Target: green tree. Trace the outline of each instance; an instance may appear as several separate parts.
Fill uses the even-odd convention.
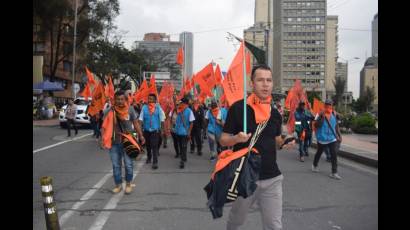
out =
[[[363,99],[366,111],[367,113],[370,109],[371,111],[371,106],[376,97],[374,89],[368,86],[367,86],[364,94]]]
[[[72,40],[74,34],[73,32],[75,13],[73,1],[67,0],[33,0],[33,23],[40,25],[41,30],[38,34],[39,37],[49,42],[50,49],[47,66],[49,69],[50,79],[54,78],[57,70],[58,64],[69,57],[73,51],[73,44],[67,43],[63,46],[63,41]],[[103,36],[108,37],[108,31],[114,27],[113,22],[114,18],[119,14],[119,4],[118,0],[88,0],[79,2],[77,13],[77,32],[76,49],[80,57],[86,50],[86,42]],[[84,68],[78,65],[76,70]]]
[[[365,90],[363,95],[356,100],[353,100],[352,107],[354,111],[358,113],[367,112],[371,109],[371,106],[376,96],[375,93],[374,89],[369,87],[366,87],[366,90]]]
[[[321,100],[319,93],[320,92],[313,91],[311,92],[307,92],[308,99],[309,103],[313,106],[314,98],[316,98],[320,100]]]
[[[340,109],[340,106],[342,101],[342,97],[345,89],[346,81],[345,79],[337,77],[333,83],[335,88],[335,94],[333,98],[334,103],[336,106],[336,108]]]

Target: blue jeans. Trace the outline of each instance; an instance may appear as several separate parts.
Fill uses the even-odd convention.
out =
[[[127,183],[132,181],[133,177],[133,163],[130,157],[124,152],[122,144],[113,144],[111,149],[109,151],[113,167],[113,171],[114,181],[116,185],[118,185],[122,184],[122,159],[124,156],[125,168],[125,179]]]

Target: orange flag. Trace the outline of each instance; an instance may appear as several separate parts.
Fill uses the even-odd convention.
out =
[[[232,62],[231,63],[227,73],[222,84],[225,95],[229,105],[230,106],[235,102],[239,100],[243,99],[244,95],[243,90],[244,92],[243,83],[243,52],[244,46],[243,48],[243,43],[241,43],[240,47]]]
[[[251,55],[249,51],[247,49],[246,52],[246,70],[247,76],[250,76],[251,74],[251,65],[250,61],[251,59]]]
[[[88,80],[88,83],[91,85],[95,85],[96,83],[94,79],[92,74],[87,67],[86,65],[85,68],[85,69]]]
[[[207,94],[205,92],[201,92],[199,95],[198,100],[199,98],[200,103],[204,103],[207,97]]]
[[[166,82],[163,86],[159,95],[159,100],[158,100],[161,106],[165,113],[167,113],[172,110],[171,109],[173,106],[173,99],[172,101],[174,89],[172,85]]]
[[[191,78],[190,84],[191,82],[191,88],[194,88],[195,87],[195,83],[194,78],[195,74],[193,74]]]
[[[194,81],[200,86],[201,92],[205,92],[209,97],[213,97],[212,90],[215,86],[216,83],[214,75],[213,67],[212,63],[210,63],[206,66],[194,76]]]
[[[319,113],[324,109],[324,103],[316,98],[314,98],[313,107],[313,112],[314,114],[312,115],[315,115]]]
[[[189,93],[192,88],[192,84],[191,80],[187,78],[185,81],[185,86],[183,87],[185,87],[184,91],[187,93]]]
[[[184,51],[181,46],[178,50],[177,56],[176,63],[180,65],[183,65],[184,59]]]
[[[81,94],[85,99],[87,102],[90,96],[91,98],[91,92],[88,81],[87,84],[86,84],[84,89],[82,93]]]
[[[221,71],[219,65],[219,63],[216,67],[215,72],[215,80],[217,85],[222,85],[222,76]]]
[[[114,114],[112,110],[110,111],[109,111],[105,118],[104,118],[102,126],[102,144],[104,148],[110,149],[112,146],[112,139],[114,127],[113,125],[114,123]]]
[[[108,83],[105,87],[105,95],[110,99],[112,104],[115,104],[113,103],[114,101],[114,96],[115,92],[114,87],[112,80],[112,78],[110,75]]]
[[[158,94],[155,80],[155,76],[156,75],[152,74],[150,80],[149,93],[151,94],[155,94],[158,98]]]
[[[149,94],[149,88],[147,83],[145,79],[144,79],[137,92],[135,93],[134,98],[137,103],[138,103],[142,100],[143,102],[147,102],[147,98]]]
[[[102,83],[100,81],[93,93],[92,100],[91,104],[88,110],[88,113],[92,116],[98,113],[99,113],[100,110],[103,110],[105,103],[105,98],[104,87]]]
[[[165,82],[162,87],[158,97],[158,101],[164,111],[165,111],[166,105],[166,99],[168,95],[168,88],[169,86],[167,82]]]
[[[296,80],[293,87],[289,90],[287,97],[285,101],[285,106],[289,111],[289,117],[288,121],[287,126],[288,133],[293,133],[294,129],[294,121],[295,123],[294,113],[296,110],[300,101],[304,101],[306,105],[306,108],[309,109],[311,108],[309,101],[308,102],[306,93],[303,88],[300,80]]]
[[[177,97],[177,101],[181,100],[185,95],[186,91],[185,93],[185,87],[181,87],[180,93],[179,93]]]

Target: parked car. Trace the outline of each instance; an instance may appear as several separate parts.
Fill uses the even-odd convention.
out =
[[[90,96],[88,101],[86,101],[84,97],[78,97],[74,102],[77,106],[77,112],[75,120],[76,124],[85,125],[89,126],[90,124],[90,120],[89,116],[85,113],[89,104],[90,104],[92,98]],[[65,112],[67,107],[67,103],[66,105],[63,105],[60,111],[59,116],[60,127],[62,128],[66,128],[67,122],[66,118],[65,117]]]

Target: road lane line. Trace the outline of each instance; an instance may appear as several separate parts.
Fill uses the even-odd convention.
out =
[[[80,198],[80,201],[76,202],[71,208],[71,210],[69,210],[62,215],[59,219],[60,226],[61,226],[74,214],[74,210],[76,210],[80,208],[83,204],[93,196],[95,192],[97,192],[112,175],[112,169],[110,172],[105,175],[86,193]]]
[[[33,155],[38,152],[46,150],[62,144],[73,141],[92,135],[92,133],[89,133],[78,137],[76,137],[72,139],[59,142],[45,147],[39,149],[33,150]]]
[[[88,230],[101,230],[105,224],[111,214],[111,211],[102,211]],[[102,210],[111,209],[115,209],[119,201],[121,200],[124,195],[124,191],[121,192],[112,196],[112,197]],[[135,179],[145,162],[146,156],[144,156],[136,166],[136,170],[133,176],[134,181]]]

